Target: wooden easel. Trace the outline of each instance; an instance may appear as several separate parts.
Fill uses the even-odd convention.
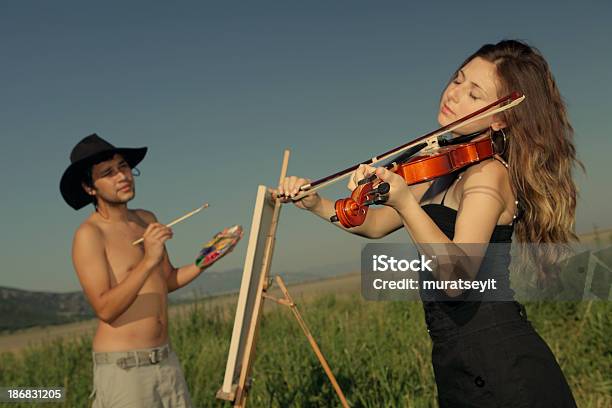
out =
[[[280,209],[283,204],[277,199],[270,197],[274,204],[272,219],[267,233],[264,253],[259,280],[255,297],[253,311],[250,317],[250,322],[241,363],[240,375],[237,384],[233,385],[231,392],[217,391],[217,398],[233,402],[235,408],[245,408],[247,404],[247,399],[250,386],[250,375],[255,357],[255,348],[259,330],[259,323],[263,310],[264,299],[270,299],[279,304],[289,307],[292,311],[332,384],[344,408],[349,408],[346,399],[329,366],[287,290],[282,278],[276,275],[276,281],[285,298],[277,299],[266,293],[270,286],[269,273],[274,247]],[[279,185],[286,177],[290,151],[285,149],[279,181]]]

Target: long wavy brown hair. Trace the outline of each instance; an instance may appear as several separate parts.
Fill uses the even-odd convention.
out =
[[[509,166],[512,187],[519,203],[520,216],[515,225],[515,236],[520,244],[563,244],[559,245],[522,245],[529,259],[536,262],[539,281],[546,281],[555,276],[556,268],[550,267],[561,257],[569,242],[578,240],[574,230],[577,190],[572,174],[576,166],[584,170],[584,166],[577,158],[573,140],[574,132],[569,120],[565,105],[547,62],[537,49],[517,40],[505,40],[495,44],[485,44],[463,63],[462,67],[475,57],[480,57],[496,65],[501,87],[499,95],[506,95],[515,90],[525,94],[526,98],[520,105],[503,113],[507,126],[504,130],[507,137],[507,147],[504,154]]]

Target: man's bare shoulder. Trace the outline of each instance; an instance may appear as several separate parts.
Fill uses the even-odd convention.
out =
[[[89,216],[76,230],[74,236],[74,243],[94,243],[103,241],[104,234],[101,228]]]
[[[150,223],[157,222],[157,219],[154,213],[148,210],[142,209],[134,209],[129,211],[132,213],[132,214],[146,222],[147,224]]]

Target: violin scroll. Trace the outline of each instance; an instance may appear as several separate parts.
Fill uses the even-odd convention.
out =
[[[363,183],[364,180],[370,180],[371,176],[360,181],[357,186],[349,198],[340,199],[335,202],[335,215],[329,218],[331,222],[340,222],[345,228],[350,228],[362,225],[366,218],[369,206],[375,204],[382,204],[387,200],[390,189],[390,185],[385,182],[380,183],[374,188],[373,181],[367,181]]]

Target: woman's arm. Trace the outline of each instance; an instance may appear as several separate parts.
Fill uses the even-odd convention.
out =
[[[508,174],[505,168],[499,162],[492,160],[477,164],[466,171],[460,191],[459,206],[455,227],[454,239],[450,240],[420,206],[418,201],[405,186],[401,177],[384,169],[376,169],[377,176],[390,184],[391,188],[387,205],[395,209],[412,239],[424,253],[430,256],[437,255],[438,267],[433,276],[440,280],[473,279],[478,271],[492,233],[507,205]],[[441,258],[437,252],[443,248],[445,252]],[[445,264],[444,259],[454,260]]]
[[[376,208],[370,208],[363,224],[359,226],[350,228],[346,228],[340,222],[332,223],[337,227],[353,234],[373,239],[379,239],[393,232],[402,227],[402,220],[396,211],[389,207],[378,207]],[[330,223],[330,216],[335,215],[335,202],[321,196],[318,203],[313,207],[308,210]]]
[[[359,226],[351,228],[347,228],[338,222],[334,223],[335,226],[350,233],[372,239],[379,239],[401,228],[403,224],[399,214],[391,207],[383,206],[383,207],[368,208],[368,213],[364,223]],[[299,208],[308,210],[328,222],[335,213],[335,201],[322,197],[316,192],[301,199],[293,202]],[[289,197],[298,193],[301,186],[310,182],[310,180],[296,177],[287,177],[281,184],[276,191],[280,195],[287,195],[290,196],[282,201],[286,202],[292,201]],[[374,169],[361,165],[353,174],[348,183],[347,188],[352,192],[357,185],[357,182],[371,174]],[[417,185],[408,187],[412,192],[415,199],[420,200],[431,184],[429,183],[423,183]]]

